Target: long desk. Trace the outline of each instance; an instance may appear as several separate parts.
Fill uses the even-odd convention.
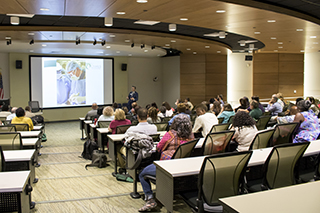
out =
[[[39,138],[41,134],[41,131],[37,130],[39,131],[19,131],[21,135],[22,138]]]
[[[169,212],[173,212],[173,208],[174,188],[174,179],[179,177],[183,177],[195,175],[198,175],[202,165],[205,156],[198,156],[200,157],[195,157],[179,159],[175,159],[167,161],[155,161],[154,164],[156,165],[157,187],[157,191],[156,196],[159,201],[164,205]],[[264,163],[272,149],[271,146],[270,148],[260,149],[254,150],[251,158],[247,166],[250,167],[264,164]],[[320,140],[317,140],[310,143],[309,147],[307,149],[304,154],[304,156],[309,156],[317,154],[320,152]]]
[[[30,179],[34,182],[32,183],[36,183],[39,181],[38,180],[35,176],[35,164],[34,166],[35,160],[35,149],[31,149],[29,150],[13,150],[3,151],[4,157],[6,164],[6,171],[13,171],[30,170]]]
[[[95,139],[97,136],[97,128],[96,127],[98,126],[93,123],[91,123],[90,125],[89,123],[90,133],[91,133],[90,137],[91,139]]]
[[[108,139],[109,145],[109,155],[112,161],[114,161],[115,166],[114,167],[115,169],[113,175],[115,176],[117,173],[117,144],[118,144],[125,138],[125,134],[110,134],[109,136],[108,134],[109,141]],[[160,131],[156,133],[161,135],[159,136],[162,137],[163,137],[166,132],[167,131]],[[99,133],[99,130],[100,128],[97,129]],[[105,127],[104,129],[106,129]]]
[[[82,140],[86,139],[84,137],[84,132],[83,134],[84,128],[84,122],[85,118],[84,117],[80,117],[79,120],[80,120],[80,124],[81,136],[81,140]]]
[[[292,213],[299,212],[318,213],[320,206],[318,199],[320,195],[320,181],[315,181],[317,182],[312,182],[265,191],[249,194],[242,195],[219,199],[219,200],[223,207],[224,212],[233,213],[243,212],[248,213],[257,213],[255,212],[263,213],[281,213],[288,212]]]
[[[103,140],[105,135],[109,133],[109,132],[108,128],[96,128],[97,133],[97,137],[98,147],[103,151],[104,151]]]
[[[84,123],[84,127],[87,138],[90,139],[90,124],[92,124],[92,121],[90,120],[85,120],[83,121]]]
[[[23,149],[33,149],[37,150],[35,152],[35,162],[38,162],[38,156],[40,155],[39,152],[40,147],[39,142],[40,144],[40,139],[38,138],[24,138],[23,137],[22,142]],[[39,166],[41,165],[37,163],[37,166]]]
[[[25,192],[29,181],[30,171],[16,171],[14,172],[0,172],[0,193],[4,195],[4,199],[2,201],[1,199],[0,207],[8,210],[11,212],[14,211],[25,213],[29,213],[30,209],[31,193],[27,193]]]

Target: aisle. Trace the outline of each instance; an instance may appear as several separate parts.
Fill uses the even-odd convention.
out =
[[[50,123],[46,125],[47,142],[42,143],[43,147],[41,150],[42,156],[38,158],[41,166],[36,169],[36,176],[40,180],[34,187],[32,194],[32,200],[36,202],[36,208],[31,212],[111,212],[129,212],[138,212],[137,209],[141,207],[145,202],[141,199],[132,199],[129,194],[133,191],[131,183],[117,181],[111,174],[114,168],[112,163],[106,168],[101,169],[93,167],[89,167],[87,171],[83,166],[92,162],[78,157],[82,151],[84,141],[80,140],[81,133],[79,127],[79,122],[65,122],[61,123]],[[176,205],[178,212],[191,212],[189,208],[180,202]],[[166,212],[165,208],[158,207],[154,212]],[[142,192],[140,184],[138,184],[138,191]]]

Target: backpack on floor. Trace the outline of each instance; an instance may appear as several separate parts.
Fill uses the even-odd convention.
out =
[[[86,170],[88,166],[89,167],[94,167],[103,168],[109,165],[107,163],[107,158],[106,154],[101,152],[98,150],[94,150],[92,156],[92,162],[91,164],[87,164],[85,167]]]
[[[98,146],[96,142],[92,141],[89,138],[84,144],[83,152],[82,152],[81,156],[86,159],[92,160],[92,155],[94,150],[98,150]]]

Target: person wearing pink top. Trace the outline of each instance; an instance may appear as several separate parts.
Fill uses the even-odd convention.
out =
[[[116,118],[114,120],[110,122],[108,129],[110,130],[108,131],[113,133],[111,134],[115,134],[116,132],[116,130],[117,126],[126,125],[132,124],[131,123],[131,121],[127,119],[126,120],[125,112],[121,109],[116,109],[114,117]]]

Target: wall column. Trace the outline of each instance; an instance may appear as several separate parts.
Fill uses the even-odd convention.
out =
[[[313,96],[317,98],[320,98],[320,86],[319,82],[320,76],[320,54],[319,52],[316,52],[312,53],[305,53],[304,56],[304,95],[305,97],[309,96]]]
[[[234,106],[239,104],[239,99],[244,96],[247,96],[249,99],[252,95],[253,75],[252,61],[245,61],[245,56],[248,54],[244,53],[233,53],[230,51],[228,51],[227,70],[227,101]]]

